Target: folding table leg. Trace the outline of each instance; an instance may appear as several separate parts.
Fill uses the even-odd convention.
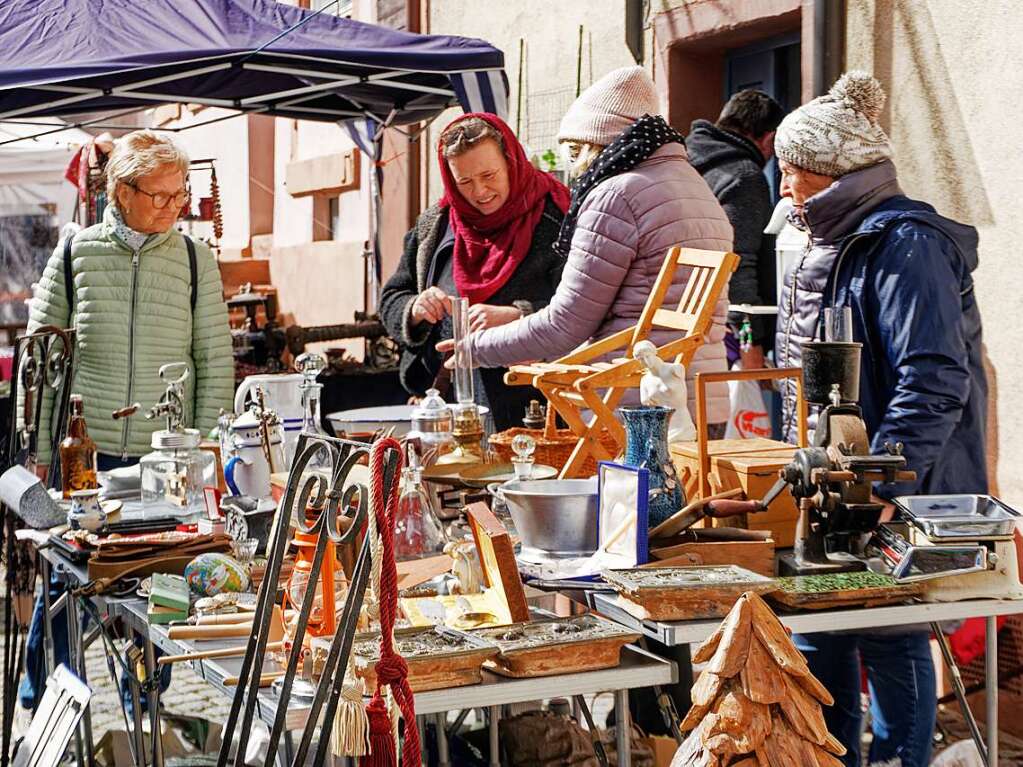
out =
[[[488,707],[489,715],[489,761],[490,767],[500,767],[499,718],[500,720],[500,706],[494,706]]]
[[[986,618],[985,689],[988,764],[993,767],[999,764],[998,753],[998,698],[999,694],[998,685],[998,657],[997,634],[997,619],[994,615]]]
[[[619,767],[631,767],[631,720],[628,696],[628,690],[617,690],[615,694],[615,710],[617,762]]]
[[[446,714],[443,712],[436,715],[435,724],[437,743],[439,767],[450,767],[450,759],[446,728]]]
[[[148,635],[143,633],[144,655],[147,679],[155,681],[150,686],[147,697],[150,719],[152,751],[152,763],[154,767],[164,767],[164,758],[162,746],[162,734],[160,716],[160,691],[158,677],[159,669],[156,663],[154,647]]]

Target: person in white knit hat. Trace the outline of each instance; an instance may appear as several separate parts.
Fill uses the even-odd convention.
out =
[[[499,367],[526,361],[557,359],[588,340],[601,340],[637,322],[669,248],[674,245],[713,250],[731,250],[732,227],[709,187],[688,161],[682,137],[661,118],[656,85],[643,67],[633,66],[611,71],[583,92],[565,114],[557,136],[569,154],[568,162],[574,181],[571,201],[555,248],[567,261],[556,293],[544,309],[505,326],[471,334],[472,360],[482,367]],[[708,342],[697,352],[689,373],[726,369],[724,339],[728,302],[727,291],[722,292]],[[709,387],[709,423],[722,433],[729,413],[727,384]],[[679,268],[667,302],[679,301],[690,270]],[[672,334],[657,330],[651,340],[661,346]],[[449,341],[437,348],[450,349]],[[696,393],[690,380],[689,392]]]
[[[862,343],[859,404],[871,436],[870,452],[884,454],[886,444],[900,444],[917,481],[879,488],[878,504],[896,495],[986,493],[985,435],[987,388],[981,355],[981,321],[972,278],[977,262],[977,230],[938,215],[929,204],[906,197],[898,184],[891,143],[879,123],[886,95],[877,79],[863,72],[847,72],[827,94],[790,113],[778,128],[774,146],[782,172],[782,193],[794,202],[793,223],[809,233],[811,244],[785,279],[778,320],[776,351],[779,367],[800,366],[802,343],[821,337],[823,307],[851,308],[854,340]],[[868,670],[873,734],[868,763],[900,761],[903,767],[927,767],[936,712],[935,676],[929,648],[929,629],[907,626],[882,632],[797,635],[794,640],[837,702],[824,710],[829,729],[849,750],[843,761],[850,767],[860,765],[860,663]],[[795,391],[786,389],[785,424],[794,425]]]

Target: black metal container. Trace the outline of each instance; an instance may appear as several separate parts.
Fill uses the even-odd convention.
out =
[[[802,360],[804,397],[808,403],[823,405],[831,404],[830,395],[834,385],[838,385],[842,403],[855,403],[859,399],[860,365],[862,344],[855,342],[814,342],[802,343]]]

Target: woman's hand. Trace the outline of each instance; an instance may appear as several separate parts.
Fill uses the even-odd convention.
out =
[[[411,318],[414,325],[424,322],[435,324],[441,321],[449,313],[451,300],[444,291],[437,287],[431,287],[418,295],[414,300],[411,311]]]
[[[507,324],[523,317],[521,310],[512,306],[498,306],[483,304],[470,305],[469,312],[470,330],[474,332]]]

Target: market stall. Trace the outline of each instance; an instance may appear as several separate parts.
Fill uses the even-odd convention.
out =
[[[469,300],[452,300],[454,403],[430,395],[386,421],[349,413],[341,437],[325,433],[321,409],[323,360],[310,353],[295,358],[296,372],[248,377],[211,436],[189,426],[190,366],[174,359],[159,366],[162,394],[136,404],[131,396],[108,417],[127,430],[143,418],[160,424],[139,463],[101,471],[83,413],[88,391],[72,393],[77,329],[46,326],[16,342],[14,380],[20,416],[7,438],[17,464],[0,475],[8,601],[23,605],[32,594],[38,560],[45,641],[39,653],[50,683],[14,763],[55,763],[70,742],[81,765],[94,760],[84,648],[103,641],[133,703],[123,711],[134,763],[162,765],[161,670],[185,662],[231,701],[216,763],[242,765],[259,723],[266,725],[263,764],[320,764],[333,757],[414,767],[429,758],[424,728],[435,728],[437,762],[450,761],[449,743],[468,735],[465,711],[485,710],[488,763],[598,763],[836,765],[845,748],[827,728],[822,710],[834,701],[785,631],[843,630],[986,617],[988,678],[987,738],[963,703],[979,754],[992,766],[998,762],[995,617],[1023,611],[1018,513],[991,496],[895,496],[899,517],[890,519],[874,491],[914,479],[900,444],[872,453],[858,399],[860,344],[828,341],[803,344],[803,368],[698,376],[695,412],[689,415],[685,376],[739,259],[733,253],[672,247],[636,324],[551,362],[511,366],[505,383],[536,386],[547,401],[531,405],[522,426],[491,435],[469,352]],[[86,4],[14,3],[0,41],[0,121],[187,101],[287,117],[345,122],[376,159],[383,128],[421,122],[452,104],[501,112],[504,90],[501,53],[479,41],[404,34],[258,0],[110,5],[118,12],[92,17]],[[798,393],[798,443],[709,439],[705,383],[730,378],[792,381]],[[24,609],[5,613],[3,765],[10,760],[15,681],[26,662]],[[629,692],[653,687],[670,754],[654,763],[653,745],[631,738]],[[529,730],[503,726],[501,706],[569,696],[575,713],[535,712]],[[594,721],[592,694],[614,692],[615,735]],[[706,664],[688,695],[673,701],[661,688],[688,676],[690,663]],[[642,647],[645,637],[669,647],[703,642],[691,656],[663,657]],[[39,428],[44,395],[56,402],[53,434]],[[70,52],[53,41],[70,26],[83,46]],[[52,455],[45,483],[32,472],[44,451]],[[68,665],[57,663],[57,637],[67,633]],[[142,695],[148,697],[151,745],[143,737]],[[806,406],[820,410],[811,443]],[[939,626],[937,641],[958,679]],[[51,573],[64,590],[51,599]]]

